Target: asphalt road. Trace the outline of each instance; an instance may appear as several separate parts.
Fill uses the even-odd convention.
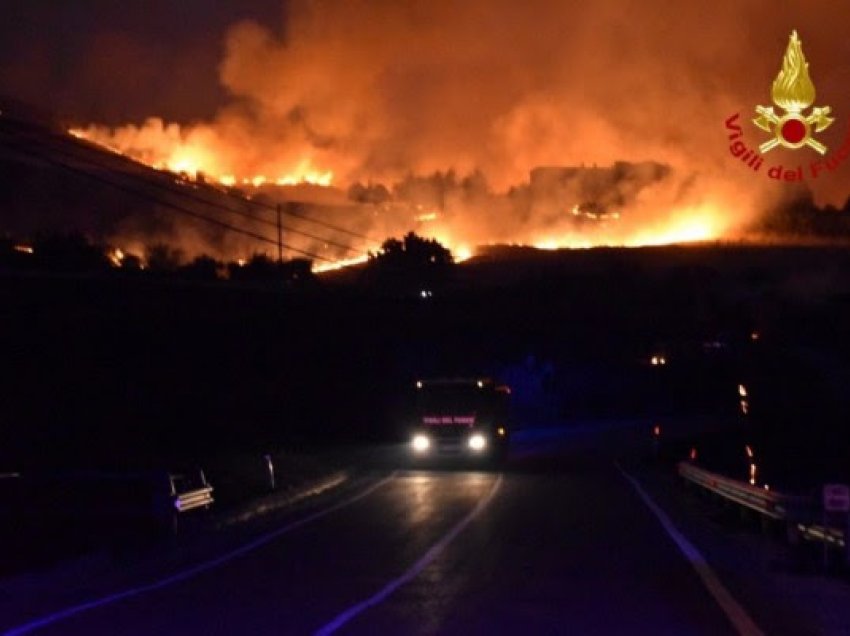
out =
[[[135,562],[117,577],[85,563],[47,587],[36,578],[6,595],[0,585],[0,631],[6,634],[563,634],[822,634],[786,606],[754,561],[741,560],[725,536],[698,514],[689,522],[684,514],[692,503],[677,489],[663,487],[665,471],[627,462],[625,471],[615,459],[637,443],[632,438],[603,452],[579,431],[564,443],[545,438],[520,443],[510,462],[499,470],[394,469],[378,462],[348,484],[309,503],[216,538],[195,553],[145,569]],[[737,561],[750,578],[734,580]],[[751,544],[745,554],[762,556]]]

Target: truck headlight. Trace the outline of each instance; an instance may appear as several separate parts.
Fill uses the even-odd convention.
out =
[[[477,433],[470,436],[468,443],[469,447],[474,451],[480,451],[484,449],[486,445],[486,438],[481,434]]]
[[[421,434],[417,434],[413,436],[411,442],[411,446],[415,452],[422,453],[428,450],[430,446],[430,442],[429,438],[425,435]]]

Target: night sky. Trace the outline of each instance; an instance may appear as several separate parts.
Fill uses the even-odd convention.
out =
[[[240,20],[253,19],[277,30],[283,25],[285,1],[279,0],[254,0],[248,3],[237,0],[180,0],[158,0],[119,2],[112,0],[88,0],[69,2],[50,0],[5,0],[2,4],[3,17],[0,21],[0,93],[52,110],[84,119],[113,123],[142,119],[153,112],[181,121],[210,117],[226,95],[217,80],[226,29]]]

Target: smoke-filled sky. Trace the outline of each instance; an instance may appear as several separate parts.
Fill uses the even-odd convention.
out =
[[[241,20],[252,19],[281,29],[285,12],[282,0],[254,0],[250,3],[233,0],[181,0],[177,3],[166,0],[76,0],[70,3],[53,0],[4,0],[0,9],[0,92],[83,120],[115,124],[141,120],[155,112],[170,120],[184,121],[212,116],[228,97],[217,78],[227,29]]]
[[[746,126],[744,141],[753,148],[767,138],[750,124],[756,104],[771,105],[770,90],[793,28],[799,32],[817,91],[816,106],[831,105],[837,122],[817,137],[835,150],[850,133],[850,4],[824,0],[720,0],[676,3],[663,0],[462,0],[262,0],[258,1],[148,0],[143,2],[16,0],[4,3],[0,35],[0,92],[61,112],[83,126],[97,124],[100,136],[155,163],[162,146],[190,143],[203,148],[212,173],[242,176],[285,172],[306,161],[317,170],[333,170],[335,185],[373,180],[392,184],[410,173],[424,175],[453,168],[462,175],[480,171],[496,192],[526,181],[534,166],[609,165],[616,161],[656,161],[672,167],[674,176],[633,201],[636,210],[701,209],[708,205],[726,210],[725,227],[788,194],[789,185],[754,173],[730,155],[723,121],[738,111]],[[847,164],[834,173],[809,182],[819,202],[843,205],[849,193]],[[792,151],[779,148],[766,157],[767,163],[806,164],[817,157],[811,149]]]

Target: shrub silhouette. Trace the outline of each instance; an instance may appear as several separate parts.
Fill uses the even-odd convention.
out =
[[[224,269],[224,264],[207,255],[202,255],[197,257],[191,262],[180,267],[178,271],[182,277],[194,280],[214,281],[219,279],[219,271]]]
[[[404,290],[416,292],[424,286],[431,286],[445,282],[451,273],[454,262],[451,252],[435,239],[427,239],[410,232],[401,239],[390,238],[383,243],[380,252],[370,253],[366,271],[367,282],[394,287],[397,291]]]
[[[151,246],[147,249],[146,258],[149,270],[156,273],[171,272],[177,271],[183,261],[184,255],[182,250],[172,248],[165,244],[156,244]]]
[[[35,261],[39,266],[52,271],[79,272],[105,271],[110,269],[110,264],[105,254],[105,246],[92,244],[83,234],[50,234],[37,237],[33,245]]]

